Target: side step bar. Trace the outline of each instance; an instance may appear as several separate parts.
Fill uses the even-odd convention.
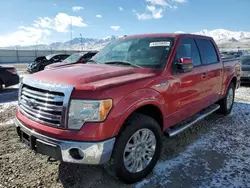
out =
[[[214,105],[209,106],[207,109],[203,110],[197,114],[196,115],[195,114],[193,118],[185,124],[183,124],[177,125],[172,128],[166,130],[166,133],[171,137],[172,137],[180,133],[190,127],[196,123],[200,121],[211,114],[216,111],[220,108],[220,105],[216,104],[212,104]]]

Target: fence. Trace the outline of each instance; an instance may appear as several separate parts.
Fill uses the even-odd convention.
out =
[[[59,50],[43,50],[39,51],[29,50],[7,50],[1,49],[0,52],[0,64],[21,64],[30,62],[34,61],[35,58],[39,56],[45,56],[51,54],[57,53],[68,54],[70,55],[79,51],[69,51]]]

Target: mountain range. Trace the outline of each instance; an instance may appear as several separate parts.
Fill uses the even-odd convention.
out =
[[[50,45],[41,44],[30,46],[18,46],[18,49],[25,49],[29,50],[33,49],[42,50],[46,50],[50,49],[57,50],[70,50],[68,49],[77,50],[99,50],[109,43],[113,41],[119,37],[113,35],[103,38],[99,39],[95,38],[75,38],[72,40],[65,42],[59,42],[48,44]],[[250,32],[238,31],[231,31],[223,29],[218,29],[214,30],[203,30],[192,34],[194,34],[203,35],[213,37],[216,42],[219,46],[221,48],[226,48],[226,47],[232,50],[233,49],[250,49]],[[185,32],[179,31],[175,32],[176,33],[183,33]],[[9,47],[8,49],[13,49],[13,47]]]

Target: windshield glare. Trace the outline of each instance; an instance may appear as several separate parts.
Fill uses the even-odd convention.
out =
[[[111,43],[98,53],[92,58],[95,62],[103,64],[109,62],[128,62],[142,67],[151,68],[164,68],[168,57],[170,53],[173,42],[173,38],[159,37],[146,37],[142,38],[127,38],[119,39]]]
[[[64,63],[74,63],[78,61],[83,55],[84,54],[77,53],[75,54],[74,54],[70,56],[63,61],[61,62]]]

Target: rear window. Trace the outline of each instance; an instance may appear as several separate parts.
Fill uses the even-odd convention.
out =
[[[201,56],[202,60],[202,63],[205,64],[210,64],[217,63],[218,61],[218,59],[216,51],[214,46],[210,40],[200,39],[196,39],[197,44],[200,51]]]

